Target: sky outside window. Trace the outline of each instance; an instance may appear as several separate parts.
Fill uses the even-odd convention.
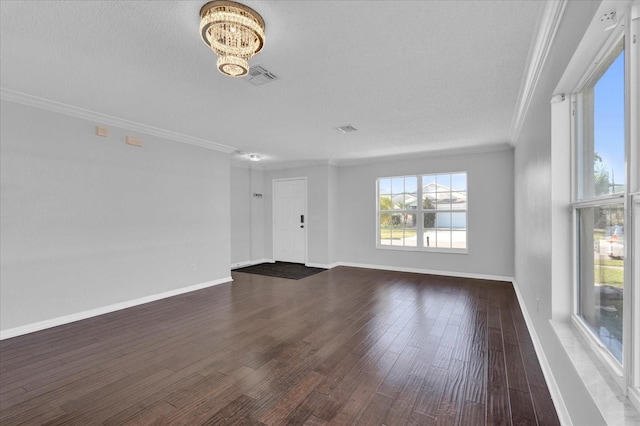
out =
[[[611,184],[615,184],[615,189],[609,192],[618,192],[622,190],[626,178],[624,157],[625,153],[624,99],[624,50],[614,61],[594,87],[594,151],[600,155],[609,174],[609,180]]]

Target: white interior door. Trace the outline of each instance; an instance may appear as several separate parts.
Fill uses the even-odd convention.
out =
[[[274,180],[273,218],[274,240],[274,260],[301,263],[306,263],[306,228],[307,224],[306,211],[307,198],[306,193],[306,178],[296,178],[298,179]]]

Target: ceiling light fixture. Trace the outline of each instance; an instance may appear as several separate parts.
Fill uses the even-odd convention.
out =
[[[250,8],[234,1],[217,0],[206,3],[200,10],[201,21],[200,26],[200,33],[203,40],[218,56],[217,65],[219,71],[228,76],[241,77],[247,74],[249,70],[248,59],[260,52],[264,45],[265,37],[265,24],[263,19],[257,12]]]
[[[249,160],[252,161],[256,161],[256,162],[261,160],[261,157],[259,155],[255,154],[251,154],[249,157]]]

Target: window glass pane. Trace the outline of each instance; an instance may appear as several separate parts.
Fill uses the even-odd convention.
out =
[[[405,178],[405,189],[404,189],[406,193],[413,193],[417,194],[417,176],[410,176]]]
[[[433,175],[426,175],[422,177],[423,194],[424,193],[431,193],[436,192],[436,177]]]
[[[424,218],[423,227],[426,229],[431,228],[435,228],[436,214],[437,213],[424,213]]]
[[[417,209],[417,193],[407,193],[406,195],[405,193],[404,209],[411,210],[413,210]]]
[[[467,208],[467,193],[462,191],[456,191],[451,193],[451,199],[452,197],[451,205],[451,209],[454,210],[466,210]]]
[[[466,191],[467,182],[467,178],[466,173],[458,173],[460,174],[455,174],[451,175],[451,189],[454,191]]]
[[[625,169],[624,74],[624,52],[621,43],[605,61],[603,67],[595,77],[591,85],[587,86],[579,95],[579,113],[580,123],[578,131],[578,199],[586,199],[624,191],[626,174]]]
[[[406,177],[405,182],[405,192],[406,190],[405,199],[405,209],[416,210],[418,206],[418,181],[417,176],[412,176],[410,177]]]
[[[404,238],[403,240],[404,246],[411,247],[417,247],[417,217],[415,213],[409,213],[404,215],[405,216],[404,231]]]
[[[624,190],[625,180],[625,152],[624,97],[624,52],[621,52],[595,86],[594,101],[594,182],[596,195],[620,192]]]
[[[385,213],[379,215],[379,223],[380,245],[391,245],[391,214]]]
[[[447,229],[438,228],[437,231],[437,247],[440,248],[450,248],[451,246],[451,231]]]
[[[451,175],[449,174],[441,174],[436,177],[438,187],[438,191],[443,190],[448,192],[451,188]]]
[[[438,212],[436,218],[436,228],[450,228],[451,226],[451,213],[447,212],[448,213],[442,213]]]
[[[467,217],[466,213],[460,212],[454,212],[451,214],[451,218],[452,228],[459,229],[466,229],[467,225],[466,224],[466,217]]]
[[[404,192],[404,177],[401,177],[397,178],[393,178],[391,179],[392,183],[392,194],[396,195],[399,194],[403,194]]]
[[[378,191],[380,195],[385,194],[391,194],[391,179],[387,178],[382,178],[381,180],[380,178],[378,182],[379,186],[379,191]]]
[[[467,232],[465,231],[453,230],[451,233],[451,244],[452,248],[464,249],[467,248]]]
[[[379,198],[379,210],[390,210],[392,209],[392,205],[391,196],[389,195],[381,195]]]
[[[435,228],[426,228],[424,229],[423,240],[423,246],[428,248],[431,247],[437,247],[437,232]]]
[[[423,209],[426,210],[434,210],[436,207],[436,194],[434,193],[423,193]]]
[[[618,361],[622,362],[623,297],[624,279],[624,209],[622,203],[612,206],[584,208],[578,210],[579,216],[579,250],[580,262],[579,277],[580,315],[599,339]]]
[[[452,193],[449,191],[442,191],[441,193],[442,187],[439,187],[439,191],[436,195],[436,209],[439,210],[447,210],[447,211],[452,209]]]
[[[399,210],[403,209],[404,203],[404,194],[394,194],[392,198],[392,205],[394,210]]]
[[[391,238],[397,238],[401,237],[403,225],[402,227],[402,217],[403,215],[399,213],[395,213],[391,215]]]

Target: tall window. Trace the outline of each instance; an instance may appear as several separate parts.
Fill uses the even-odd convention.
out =
[[[624,346],[623,330],[624,326],[625,262],[626,255],[625,238],[625,195],[626,191],[625,132],[625,75],[623,42],[621,41],[610,53],[595,74],[577,95],[576,198],[574,205],[576,211],[578,246],[577,254],[578,298],[578,314],[593,334],[619,363],[623,364]]]
[[[378,178],[377,183],[377,248],[401,248],[417,250],[432,250],[466,252],[467,248],[467,172],[447,173]]]

